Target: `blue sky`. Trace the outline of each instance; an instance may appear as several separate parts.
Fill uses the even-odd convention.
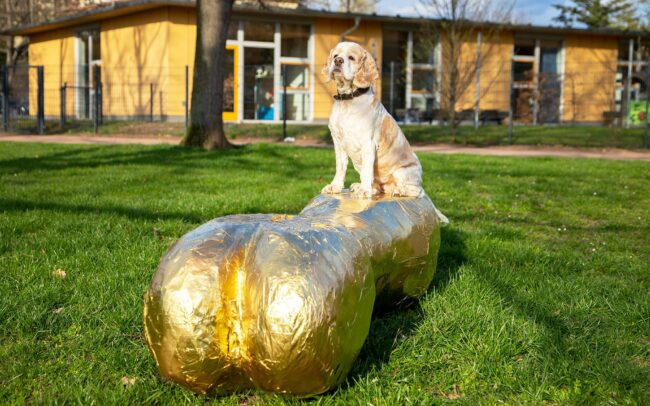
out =
[[[565,3],[565,0],[517,0],[515,11],[516,14],[523,13],[527,23],[531,23],[537,25],[548,25],[553,24],[552,20],[558,13],[556,9],[552,7],[552,4]],[[418,0],[382,0],[378,4],[378,13],[383,14],[417,15],[416,6],[419,2]]]

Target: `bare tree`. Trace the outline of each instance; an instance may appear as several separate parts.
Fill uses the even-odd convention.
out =
[[[477,71],[483,62],[496,48],[496,40],[503,28],[503,24],[511,22],[514,1],[508,0],[420,0],[424,12],[435,19],[425,23],[422,29],[422,38],[418,45],[432,51],[439,41],[442,72],[442,83],[438,84],[441,105],[446,112],[452,135],[456,140],[457,130],[460,123],[458,108],[466,91],[475,83]],[[481,46],[477,49],[468,45],[476,42],[479,32],[481,36]]]
[[[339,0],[338,10],[350,13],[350,12],[359,13],[372,13],[376,11],[376,5],[381,0]]]
[[[62,15],[75,12],[81,7],[78,0],[4,0],[4,4],[0,9],[0,29],[8,29],[19,26],[47,21]],[[0,61],[0,64],[15,65],[25,54],[27,50],[27,39],[22,37],[6,36],[0,47],[0,51],[6,52],[6,61]]]

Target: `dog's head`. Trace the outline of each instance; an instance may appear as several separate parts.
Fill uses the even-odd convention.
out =
[[[334,47],[330,52],[327,62],[322,72],[325,76],[327,82],[333,79],[350,83],[358,88],[363,88],[371,86],[375,81],[379,79],[379,72],[374,58],[362,47],[358,44],[353,42],[341,42]]]

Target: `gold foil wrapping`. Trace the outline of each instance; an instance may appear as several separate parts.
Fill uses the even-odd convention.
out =
[[[434,275],[440,241],[440,224],[443,219],[428,197],[358,199],[343,195],[319,195],[298,215],[232,215],[212,220],[182,237],[164,256],[145,296],[144,315],[146,341],[162,375],[197,392],[212,394],[254,387],[273,392],[306,395],[318,394],[341,383],[353,364],[367,336],[374,306],[422,294],[428,287]]]

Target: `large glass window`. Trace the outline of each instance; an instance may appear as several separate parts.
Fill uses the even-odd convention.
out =
[[[513,69],[514,88],[513,93],[514,100],[513,105],[515,118],[522,122],[543,123],[555,123],[560,121],[560,110],[562,93],[561,58],[562,42],[557,40],[528,38],[516,38],[514,46]]]
[[[308,58],[308,48],[310,33],[310,25],[281,24],[281,55],[284,57]]]
[[[268,22],[250,21],[246,21],[244,24],[244,39],[247,41],[272,42],[274,41],[275,25],[276,24]]]
[[[413,45],[412,49],[413,55],[413,64],[427,64],[431,65],[435,64],[435,50],[437,42],[437,38],[434,33],[430,33],[425,31],[417,31],[413,33]]]
[[[308,119],[308,102],[309,98],[307,93],[301,93],[287,93],[287,120],[293,120],[304,121]]]
[[[434,69],[414,69],[412,75],[412,92],[417,93],[432,93],[434,90],[434,84],[435,80],[434,75]]]
[[[283,72],[286,72],[287,78],[287,85],[288,89],[299,89],[304,90],[308,88],[309,69],[307,65],[299,64],[283,64]]]
[[[382,76],[381,87],[382,85],[381,94],[382,100],[385,106],[393,116],[398,116],[397,112],[406,108],[406,66],[407,52],[408,32],[402,31],[397,31],[387,30],[383,32],[382,51],[382,63],[381,72]]]
[[[274,120],[274,72],[273,68],[274,54],[274,50],[266,48],[258,48],[246,47],[244,53],[244,119],[267,120]]]

